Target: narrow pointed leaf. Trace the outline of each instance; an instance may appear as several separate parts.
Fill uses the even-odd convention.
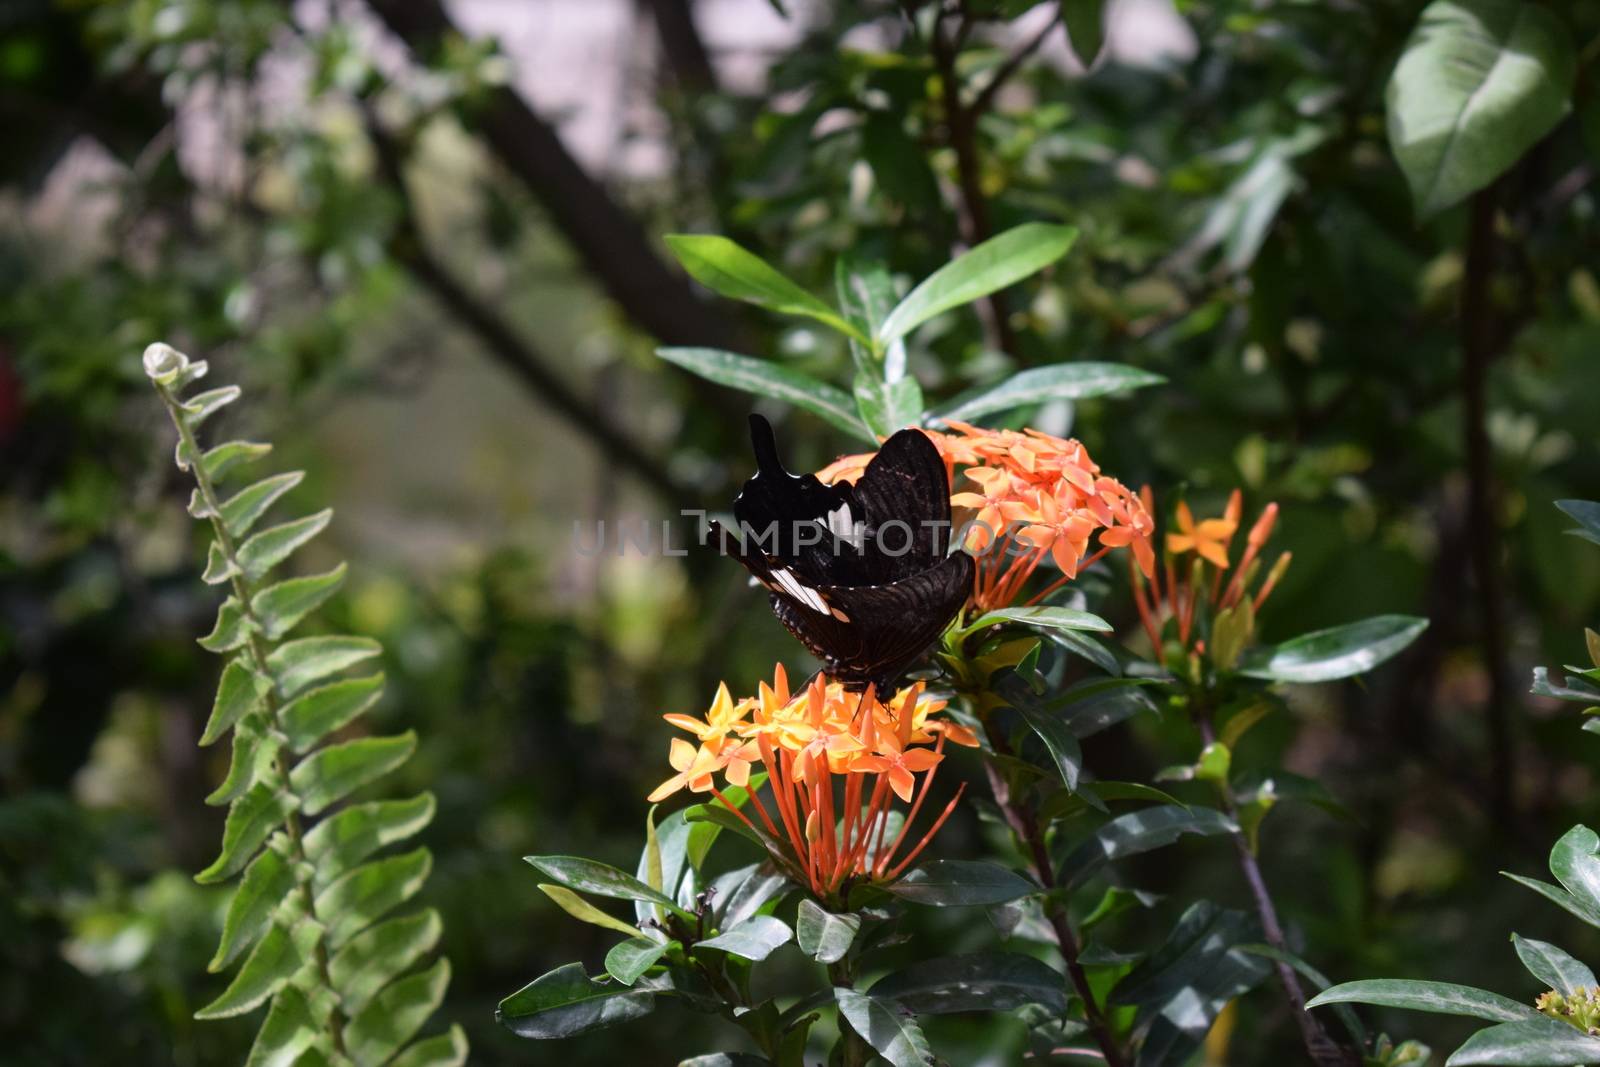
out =
[[[405,971],[436,946],[442,932],[442,921],[437,910],[430,908],[412,914],[390,919],[374,925],[352,939],[329,960],[329,972],[347,1014],[358,1013],[395,977]]]
[[[253,613],[260,622],[269,640],[276,640],[290,631],[308,614],[318,608],[342,587],[347,571],[347,565],[341,562],[336,568],[322,574],[289,579],[270,586],[255,594],[251,601]]]
[[[331,916],[328,937],[329,949],[337,951],[353,937],[415,894],[424,883],[432,865],[431,853],[425,847],[356,867],[331,883],[315,897],[317,915]]]
[[[286,698],[292,697],[305,687],[381,653],[383,649],[379,643],[368,638],[345,636],[307,637],[285,642],[268,656],[267,665],[277,683],[280,693]]]
[[[246,577],[252,581],[257,580],[322,531],[332,518],[332,509],[325,509],[312,515],[267,528],[253,535],[239,547],[237,555],[238,562]]]
[[[321,888],[383,847],[408,838],[419,832],[432,821],[437,807],[434,795],[426,792],[410,799],[373,801],[349,806],[321,821],[305,835],[304,845],[308,861],[314,865],[313,885]]]
[[[229,902],[220,941],[215,954],[206,967],[209,972],[216,973],[224,968],[266,930],[273,916],[296,885],[293,873],[287,861],[272,847],[267,847],[249,864],[239,885]]]
[[[1395,615],[1384,615],[1303,635],[1278,645],[1254,648],[1240,659],[1240,672],[1248,676],[1290,683],[1314,683],[1350,677],[1370,670],[1409,646],[1429,626],[1426,619]]]
[[[1223,813],[1209,808],[1178,805],[1159,805],[1118,816],[1101,826],[1094,835],[1071,853],[1061,868],[1071,884],[1080,884],[1106,863],[1168,846],[1186,834],[1213,835],[1239,832],[1239,827]]]
[[[301,799],[303,809],[307,815],[316,815],[341,799],[404,763],[416,750],[416,735],[413,730],[397,736],[364,738],[323,748],[298,764],[290,774],[290,785]]]
[[[1518,956],[1530,973],[1549,989],[1570,995],[1580,988],[1597,986],[1596,976],[1591,969],[1558,947],[1547,942],[1521,937],[1513,932],[1512,940]]]
[[[916,379],[906,376],[891,382],[882,380],[875,367],[858,373],[853,391],[858,413],[865,424],[874,435],[885,438],[903,427],[916,425],[920,420],[924,402],[922,390]]]
[[[307,751],[328,734],[345,726],[371,707],[382,694],[386,676],[381,674],[344,680],[303,692],[280,710],[279,721],[292,749],[297,752]]]
[[[663,894],[617,868],[584,857],[552,855],[524,857],[525,861],[567,888],[595,895],[627,900],[645,901],[663,905],[681,912],[673,902]]]
[[[290,471],[265,478],[242,489],[219,505],[219,516],[230,535],[236,538],[244,537],[279,498],[300,483],[304,477],[304,471]]]
[[[266,777],[268,772],[273,766],[281,746],[281,740],[267,729],[265,722],[255,715],[239,722],[233,734],[230,768],[225,780],[204,800],[208,805],[217,806],[229,804]]]
[[[259,782],[231,805],[224,827],[222,849],[217,859],[207,868],[195,876],[197,883],[208,884],[224,881],[246,865],[265,841],[283,822],[288,813],[296,808],[292,796]]]
[[[759,258],[731,240],[717,235],[674,234],[666,237],[666,243],[692,277],[721,296],[752,303],[778,313],[812,318],[848,335],[858,335],[856,328],[815,297]]]
[[[1474,1034],[1446,1060],[1446,1067],[1467,1067],[1471,1065],[1499,1065],[1503,1067],[1575,1067],[1600,1062],[1600,1038],[1592,1037],[1564,1022],[1539,1016],[1528,1020],[1504,1023],[1481,1030]]]
[[[195,1013],[195,1019],[210,1020],[225,1018],[251,1011],[283,987],[303,963],[302,940],[281,926],[273,925],[256,945],[227,989],[216,999]]]
[[[639,929],[605,912],[564,886],[541,883],[538,887],[548,897],[571,916],[581,921],[618,932],[630,937],[638,937]]]
[[[256,629],[244,612],[240,603],[235,597],[229,596],[219,608],[217,618],[211,633],[196,642],[203,648],[214,653],[223,653],[242,647]]]
[[[562,1038],[642,1017],[654,1009],[654,995],[650,990],[630,988],[608,979],[589,979],[580,963],[570,963],[547,973],[500,1002],[496,1015],[501,1024],[520,1036],[532,1039]]]
[[[1099,396],[1124,394],[1142,388],[1163,383],[1165,379],[1157,374],[1121,364],[1098,362],[1074,362],[1026,369],[995,385],[982,387],[963,394],[935,411],[934,419],[970,422],[995,413],[1056,400],[1081,400]]]
[[[263,442],[231,441],[215,446],[202,454],[202,470],[213,483],[219,483],[237,468],[265,457],[272,451],[272,444]]]
[[[351,1056],[357,1064],[382,1064],[403,1047],[420,1029],[442,1001],[450,978],[449,960],[441,958],[427,970],[395,981],[352,1018],[344,1032],[344,1039]]]
[[[1005,608],[989,612],[981,616],[961,631],[965,634],[975,633],[988,627],[1005,623],[1014,623],[1046,631],[1086,631],[1111,632],[1114,628],[1103,619],[1091,613],[1058,607],[1037,607]]]
[[[869,991],[875,999],[892,1001],[914,1015],[975,1011],[1012,1012],[1027,1004],[1038,1004],[1059,1015],[1067,1012],[1066,977],[1032,957],[1011,953],[992,952],[938,958],[919,962],[878,980]]]
[[[208,746],[216,742],[246,714],[262,705],[261,701],[270,688],[270,681],[246,665],[242,659],[236,658],[229,661],[222,673],[212,711],[199,742],[200,746]]]
[[[457,1025],[453,1025],[446,1033],[427,1038],[415,1043],[390,1062],[389,1067],[461,1067],[466,1063],[469,1053],[469,1046],[464,1031]]]
[[[1064,256],[1077,238],[1077,230],[1071,227],[1030,222],[1007,231],[976,246],[930,276],[910,292],[882,323],[877,340],[885,347],[941,312],[961,306],[1016,283]]]
[[[219,542],[212,541],[208,549],[207,565],[201,577],[206,584],[217,585],[228,581],[239,572],[227,557]]]
[[[295,1067],[319,1036],[320,1031],[303,994],[293,986],[288,986],[276,997],[248,1055],[245,1067]]]
[[[230,385],[198,393],[184,401],[180,405],[183,421],[192,430],[197,428],[212,415],[224,407],[238,399],[243,393],[238,385]]]
[[[1536,892],[1593,926],[1600,927],[1600,912],[1561,887],[1549,884],[1540,880],[1502,871],[1502,875]]]
[[[710,381],[756,395],[779,400],[816,415],[853,437],[875,444],[877,440],[859,418],[853,399],[837,388],[787,366],[711,348],[666,347],[655,350],[659,357]]]
[[[1459,1015],[1500,1022],[1542,1018],[1534,1008],[1489,991],[1450,983],[1393,979],[1369,979],[1338,984],[1322,992],[1308,1002],[1308,1008],[1333,1003],[1361,1003],[1441,1014]]]
[[[891,894],[914,903],[936,906],[970,906],[1000,904],[1040,892],[1039,886],[1011,870],[996,864],[979,861],[937,860],[909,870],[901,879],[886,887]]]

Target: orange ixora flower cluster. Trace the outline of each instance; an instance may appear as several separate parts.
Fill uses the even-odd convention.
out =
[[[951,504],[972,514],[965,523],[964,546],[979,557],[971,606],[982,612],[1013,604],[1047,555],[1062,575],[1027,601],[1035,605],[1114,548],[1129,547],[1138,566],[1148,575],[1154,575],[1153,519],[1141,499],[1120,482],[1103,474],[1080,442],[1036,431],[990,430],[951,420],[952,433],[925,431],[944,456],[954,487],[959,467],[969,487],[953,493]],[[817,474],[825,482],[857,479],[871,458],[871,453],[844,457]],[[1098,532],[1098,550],[1089,551]]]
[[[888,701],[878,701],[871,689],[855,694],[819,675],[800,694],[791,695],[783,667],[778,665],[772,685],[761,683],[758,696],[735,701],[723,683],[704,719],[671,713],[664,718],[694,737],[673,739],[669,759],[676,773],[648,796],[654,803],[684,788],[711,793],[773,847],[794,875],[822,899],[838,892],[848,879],[893,880],[911,863],[955,809],[961,789],[913,847],[895,860],[929,792],[946,741],[976,747],[977,739],[965,726],[939,715],[947,702],[926,696],[920,683],[902,690]],[[717,786],[720,775],[728,786],[751,787],[748,797],[762,825],[759,829]],[[776,817],[759,797],[752,770],[764,770]],[[894,800],[911,805],[896,831],[889,837]]]
[[[1177,503],[1175,531],[1167,533],[1162,576],[1130,567],[1130,578],[1142,625],[1159,656],[1163,617],[1175,621],[1179,646],[1188,652],[1199,605],[1208,604],[1213,619],[1223,612],[1232,612],[1247,600],[1251,618],[1258,612],[1290,563],[1292,553],[1284,552],[1278,557],[1255,592],[1251,593],[1261,566],[1260,555],[1275,526],[1279,507],[1269,502],[1251,527],[1237,567],[1230,562],[1229,549],[1241,523],[1243,494],[1235,488],[1221,517],[1196,521],[1186,502]],[[1148,485],[1140,490],[1147,512],[1155,511]],[[1197,642],[1193,651],[1205,653],[1203,642]],[[1224,585],[1224,578],[1231,567],[1233,574]]]

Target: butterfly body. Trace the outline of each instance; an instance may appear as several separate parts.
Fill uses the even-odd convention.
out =
[[[744,541],[733,543],[715,523],[713,532],[768,591],[775,616],[823,663],[825,672],[854,691],[873,684],[879,692],[890,691],[912,662],[936,639],[967,598],[972,586],[974,564],[964,552],[950,553],[949,483],[943,460],[927,437],[915,429],[901,430],[886,441],[857,482],[826,485],[811,474],[793,475],[782,466],[771,427],[763,417],[753,415],[750,423],[759,472],[748,481],[733,507]]]

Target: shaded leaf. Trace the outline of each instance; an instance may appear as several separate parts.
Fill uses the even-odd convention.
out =
[[[1491,1064],[1503,1067],[1558,1067],[1562,1065],[1582,1065],[1600,1062],[1600,1039],[1589,1036],[1567,1023],[1536,1015],[1533,1019],[1504,1023],[1481,1030],[1474,1034],[1447,1059],[1445,1067],[1465,1067],[1469,1065]]]
[[[304,471],[292,471],[265,478],[246,487],[218,506],[218,516],[231,536],[237,538],[245,536],[266,511],[284,494],[299,484],[304,478]]]
[[[199,743],[202,747],[211,745],[228,731],[247,713],[261,706],[261,699],[270,689],[270,681],[247,665],[241,657],[229,661],[222,672],[213,708]]]
[[[302,689],[313,683],[381,653],[381,644],[368,638],[348,636],[322,636],[297,639],[283,643],[268,656],[267,665],[277,683],[280,693],[286,698],[291,698]]]
[[[541,883],[538,887],[548,897],[571,916],[584,922],[621,933],[632,938],[640,933],[637,928],[608,914],[564,886]]]
[[[353,938],[329,959],[329,973],[347,1014],[360,1012],[384,986],[435,947],[442,933],[442,920],[436,910],[429,908],[415,913],[387,920],[372,926]]]
[[[333,881],[315,897],[317,915],[330,916],[328,938],[330,949],[336,951],[393,908],[409,899],[421,888],[431,870],[432,858],[427,848],[421,847],[413,851],[375,861],[353,869]]]
[[[450,977],[449,961],[441,958],[427,970],[395,981],[349,1021],[344,1031],[345,1044],[357,1064],[382,1064],[415,1035],[443,999]]]
[[[1290,683],[1314,683],[1350,677],[1369,670],[1400,652],[1414,641],[1429,625],[1426,619],[1396,615],[1384,615],[1303,635],[1278,645],[1253,648],[1241,658],[1240,672],[1249,676]]]
[[[296,808],[293,797],[264,783],[258,783],[232,804],[225,822],[221,852],[212,864],[194,877],[198,883],[207,884],[224,881],[246,865],[265,841],[284,821],[288,813]]]
[[[1542,1018],[1534,1008],[1489,991],[1451,983],[1395,979],[1367,979],[1339,984],[1325,990],[1309,1001],[1307,1007],[1341,1003],[1361,1003],[1441,1014],[1460,1015],[1498,1022]]]
[[[666,244],[691,276],[719,295],[752,303],[778,313],[812,318],[848,335],[857,334],[856,329],[829,307],[755,255],[729,239],[718,235],[673,234],[665,237]]]
[[[632,986],[675,942],[657,941],[638,936],[635,930],[635,936],[616,945],[608,952],[605,961],[607,973],[624,986]]]
[[[1570,995],[1581,987],[1597,986],[1596,977],[1591,969],[1555,945],[1542,941],[1521,937],[1513,932],[1512,940],[1518,956],[1531,975],[1540,981],[1546,988]]]
[[[971,390],[934,410],[933,419],[972,422],[988,415],[1055,400],[1077,400],[1100,396],[1121,394],[1165,382],[1163,376],[1121,364],[1098,362],[1071,362],[1031,368],[1019,372],[999,383]]]
[[[282,988],[303,964],[320,933],[312,922],[301,923],[293,932],[280,925],[273,925],[255,946],[226,990],[209,1004],[195,1012],[195,1019],[214,1020],[246,1013],[257,1007]]]
[[[289,775],[291,786],[301,799],[302,808],[308,816],[316,814],[404,763],[416,751],[417,737],[413,730],[396,736],[363,738],[323,748],[296,765]]]
[[[893,1067],[925,1067],[936,1062],[928,1042],[914,1018],[876,997],[847,988],[835,988],[834,993],[840,1012],[856,1032]]]
[[[279,710],[279,723],[293,750],[300,753],[308,750],[327,734],[343,727],[371,707],[380,698],[386,678],[380,673],[372,676],[343,680],[303,692]]]
[[[767,915],[756,915],[722,932],[717,936],[696,944],[693,949],[715,949],[753,961],[763,960],[778,948],[792,939],[793,933],[787,925],[775,917]]]
[[[277,640],[289,632],[308,614],[320,606],[341,587],[347,572],[347,564],[342,563],[324,574],[289,579],[267,587],[254,595],[251,602],[252,612],[260,622],[268,639]]]
[[[970,906],[998,904],[1040,892],[1040,887],[1008,868],[982,861],[937,860],[912,869],[897,881],[885,887],[892,894],[914,903],[935,906]]]
[[[822,963],[833,963],[845,957],[861,926],[861,916],[853,913],[836,914],[828,911],[809,898],[804,898],[799,901],[795,931],[798,945],[805,954]]]
[[[682,914],[687,914],[663,894],[617,868],[584,857],[552,855],[548,856],[525,856],[524,860],[560,884],[568,888],[596,895],[626,900],[645,901],[665,906]]]
[[[292,986],[286,986],[274,1000],[249,1052],[245,1067],[294,1067],[321,1033],[302,992]]]
[[[815,414],[847,434],[875,445],[877,440],[860,420],[853,399],[837,388],[789,367],[721,350],[708,348],[665,347],[655,350],[659,357],[711,381],[752,394],[779,400]]]
[[[256,581],[323,530],[332,519],[332,509],[325,509],[312,515],[267,528],[253,535],[238,548],[237,561],[247,579]]]
[[[387,845],[411,837],[429,824],[435,815],[437,805],[432,793],[423,793],[409,799],[373,801],[349,806],[321,821],[304,836],[304,846],[307,858],[314,866],[313,885],[321,887]]]
[[[1027,1004],[1039,1004],[1056,1015],[1067,1012],[1066,979],[1044,963],[1022,954],[991,952],[923,960],[886,976],[870,987],[873,998],[892,1001],[914,1015],[977,1011],[1011,1012]]]
[[[206,970],[213,973],[220,971],[265,931],[274,914],[297,884],[287,861],[273,847],[267,847],[249,864],[239,885],[229,902],[218,947]]]
[[[580,963],[571,963],[550,971],[500,1002],[496,1012],[497,1021],[520,1036],[533,1039],[562,1038],[641,1017],[654,1009],[654,995],[649,989],[634,989],[606,979],[589,979]]]
[[[390,1062],[389,1067],[461,1067],[466,1063],[470,1048],[464,1032],[459,1025],[453,1025],[446,1033],[427,1038],[415,1043]]]

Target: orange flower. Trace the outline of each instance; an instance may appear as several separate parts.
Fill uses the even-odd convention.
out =
[[[1176,517],[1180,532],[1167,534],[1166,549],[1173,554],[1182,554],[1192,550],[1208,562],[1221,569],[1227,569],[1229,565],[1227,551],[1229,543],[1237,528],[1237,521],[1224,518],[1218,519],[1209,519],[1196,523],[1186,502],[1180,501],[1177,506]]]
[[[792,697],[781,664],[770,686],[762,682],[757,697],[736,701],[722,684],[703,720],[674,713],[664,718],[700,739],[699,747],[680,737],[673,740],[668,759],[676,773],[649,795],[654,802],[683,789],[713,793],[758,833],[762,833],[715,785],[720,773],[730,786],[748,786],[757,760],[766,772],[765,786],[778,814],[775,819],[757,791],[750,794],[751,804],[775,848],[788,847],[793,857],[791,875],[822,897],[838,891],[846,880],[884,880],[897,878],[954,810],[953,799],[916,846],[895,860],[906,832],[928,792],[946,741],[975,746],[978,740],[969,728],[941,716],[947,702],[925,696],[919,683],[883,702],[870,690],[854,694],[818,675],[802,694]],[[884,842],[893,797],[912,805],[894,841]],[[837,799],[835,777],[843,779]]]

